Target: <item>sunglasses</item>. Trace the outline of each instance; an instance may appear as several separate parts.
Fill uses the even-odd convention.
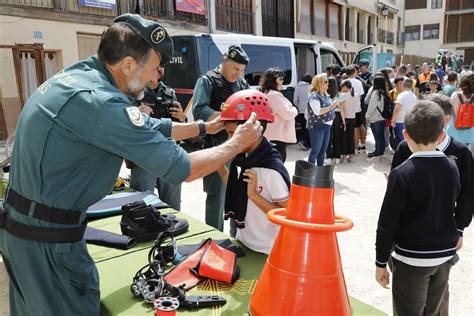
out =
[[[277,79],[284,81],[284,77],[277,77]]]

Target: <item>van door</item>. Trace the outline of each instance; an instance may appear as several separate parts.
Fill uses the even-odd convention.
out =
[[[296,63],[296,70],[297,82],[301,80],[302,76],[307,73],[311,74],[313,77],[317,73],[316,64],[316,58],[317,56],[315,52],[314,46],[313,44],[295,43],[294,46],[295,55]]]
[[[170,63],[165,68],[165,73],[162,81],[175,90],[178,101],[180,102],[184,110],[187,106],[193,94],[193,90],[198,77],[199,77],[199,68],[195,36],[173,36],[174,46],[174,54]]]
[[[316,66],[317,70],[317,74],[322,73],[326,71],[326,67],[331,64],[337,65],[341,68],[345,66],[342,60],[335,49],[333,50],[326,47],[319,45],[321,44],[316,44],[315,46],[315,50],[317,54],[317,60],[316,58],[317,64]]]
[[[377,56],[375,48],[375,45],[368,45],[358,50],[355,57],[353,61],[353,64],[359,64],[360,59],[365,59],[369,60],[369,71],[373,73],[377,70],[379,69],[377,63]]]

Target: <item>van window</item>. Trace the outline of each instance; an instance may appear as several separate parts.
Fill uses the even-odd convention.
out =
[[[222,54],[214,43],[208,46],[208,54],[207,52],[208,59],[207,64],[205,68],[204,72],[207,72],[209,70],[214,69],[219,66],[220,62],[221,62]]]
[[[320,50],[321,60],[321,71],[324,72],[325,72],[326,68],[328,65],[333,64],[337,65],[340,67],[342,67],[343,66],[340,61],[333,52],[326,49],[321,48]]]
[[[174,45],[174,53],[171,62],[165,66],[165,74],[163,80],[166,84],[174,89],[193,89],[199,72],[196,62],[196,48],[192,37],[186,37],[173,37]]]
[[[268,68],[277,67],[283,70],[285,74],[284,85],[289,84],[292,79],[292,74],[291,51],[289,47],[275,46],[242,44],[242,47],[249,57],[250,61],[245,70],[245,78],[251,87],[259,85],[260,78]]]

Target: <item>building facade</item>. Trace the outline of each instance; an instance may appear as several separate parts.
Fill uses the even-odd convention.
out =
[[[442,47],[452,51],[460,56],[462,55],[464,60],[464,64],[469,64],[473,69],[474,65],[474,0],[446,0],[446,9],[444,19],[444,34]]]
[[[405,43],[405,53],[415,55],[433,58],[437,54],[443,43],[444,23],[444,18],[446,6],[446,0],[405,0],[405,31],[404,35]]]
[[[125,13],[137,13],[162,23],[172,35],[200,33],[238,33],[282,37],[295,37],[330,42],[340,51],[346,63],[350,63],[358,49],[370,44],[376,44],[377,51],[398,54],[402,52],[400,35],[403,31],[403,0],[196,0],[87,0],[0,0],[0,69],[0,139],[5,139],[14,129],[22,106],[34,90],[45,80],[62,68],[96,53],[102,32],[115,16]]]

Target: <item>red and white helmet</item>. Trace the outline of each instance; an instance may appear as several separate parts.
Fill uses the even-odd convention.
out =
[[[221,120],[226,121],[244,121],[249,119],[252,112],[256,112],[258,120],[266,121],[271,123],[274,122],[274,116],[270,108],[270,103],[267,98],[266,95],[259,91],[247,89],[239,91],[231,95],[224,103],[221,110]]]

